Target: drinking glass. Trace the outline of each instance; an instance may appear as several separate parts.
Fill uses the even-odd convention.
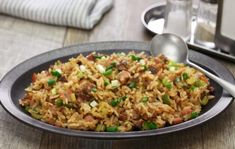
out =
[[[165,19],[163,33],[172,33],[177,35],[181,37],[186,41],[187,41],[190,39],[191,33],[191,28],[192,10],[192,0],[167,0],[167,3],[165,11]]]

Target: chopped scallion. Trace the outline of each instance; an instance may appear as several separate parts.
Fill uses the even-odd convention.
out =
[[[107,79],[105,79],[104,82],[104,86],[106,86],[110,84],[110,81]]]
[[[111,69],[106,70],[104,73],[101,73],[105,76],[110,76],[112,74],[113,70]]]
[[[110,69],[114,69],[112,68],[116,67],[116,62],[113,62],[104,70],[107,71]]]
[[[57,70],[52,70],[51,73],[52,75],[59,78],[60,76],[61,78],[61,71]]]
[[[162,81],[163,84],[166,88],[171,89],[172,89],[172,85],[168,80],[164,78]]]
[[[140,61],[142,58],[135,55],[130,55],[132,60],[135,61]]]
[[[107,127],[106,130],[108,132],[117,132],[118,131],[118,127],[116,126],[109,126],[111,127]]]
[[[162,96],[163,103],[166,104],[170,105],[170,99],[169,95],[165,94]]]
[[[94,87],[90,90],[93,92],[97,92],[97,89],[98,88]]]
[[[182,76],[183,80],[185,80],[189,79],[189,77],[188,73],[183,73]]]
[[[142,99],[142,102],[146,103],[148,101],[148,97],[146,96],[145,95]]]
[[[193,119],[197,117],[198,117],[199,113],[197,112],[192,112],[191,115],[191,119]]]
[[[62,106],[63,106],[63,100],[58,98],[58,99],[55,100],[55,105],[59,107]]]
[[[127,98],[126,96],[122,96],[124,97],[120,97],[115,99],[111,101],[111,104],[114,108],[116,106],[121,102]]]
[[[49,86],[51,86],[55,84],[57,82],[53,79],[49,79],[47,82]]]
[[[153,122],[149,122],[145,121],[143,124],[142,129],[143,127],[143,131],[144,130],[157,129],[158,128],[156,124]]]
[[[128,85],[130,87],[128,88],[134,89],[132,88],[136,88],[136,83],[137,82],[133,81]]]

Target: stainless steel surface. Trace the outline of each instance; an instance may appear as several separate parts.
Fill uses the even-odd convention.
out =
[[[223,9],[224,5],[223,7],[224,0],[220,0],[219,2],[218,0],[218,9],[217,24],[215,37],[215,41],[216,45],[220,46],[219,47],[224,49],[235,55],[235,39],[232,39],[226,36],[221,33],[222,31],[221,32],[222,23]]]
[[[143,24],[147,30],[154,34],[160,34],[163,32],[164,22],[164,12],[166,3],[164,2],[160,2],[150,6],[144,10],[141,16],[141,20]],[[229,51],[217,48],[212,49],[208,47],[201,45],[198,44],[194,42],[194,35],[196,24],[195,16],[196,14],[195,8],[193,12],[192,27],[192,32],[190,41],[188,42],[187,43],[190,49],[191,49],[220,58],[230,61],[235,62],[235,53],[230,53]]]
[[[171,59],[177,62],[186,63],[191,66],[201,71],[207,75],[210,78],[215,81],[220,85],[234,97],[235,97],[235,85],[232,84],[218,77],[199,66],[191,62],[188,58],[188,48],[186,43],[185,43],[183,39],[176,35],[172,34],[164,33],[165,34],[157,35],[152,39],[150,46],[150,50],[151,54],[157,56],[155,55],[163,54],[170,59]]]

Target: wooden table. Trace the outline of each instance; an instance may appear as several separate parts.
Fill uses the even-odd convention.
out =
[[[149,5],[157,1],[158,0],[115,0],[114,8],[111,10],[93,30],[89,31],[72,28],[61,27],[42,24],[19,19],[8,16],[0,15],[0,77],[1,77],[14,66],[26,59],[41,53],[60,47],[86,42],[118,40],[130,40],[145,41],[150,40],[152,36],[146,32],[140,21],[141,12]],[[42,149],[47,148],[51,149],[82,148],[87,148],[91,149],[100,148],[136,148],[140,149],[149,148],[167,148],[171,149],[175,148],[202,149],[235,149],[235,103],[233,103],[227,110],[215,118],[201,125],[191,129],[163,136],[138,139],[124,140],[95,140],[63,136],[46,132],[27,126],[13,118],[0,107],[0,149],[6,149],[10,148],[15,149]],[[229,69],[235,74],[235,64],[219,60]]]

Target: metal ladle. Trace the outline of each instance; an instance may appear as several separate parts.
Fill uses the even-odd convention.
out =
[[[156,56],[160,54],[163,54],[168,58],[176,62],[183,63],[185,63],[199,70],[205,74],[210,78],[216,82],[232,95],[234,98],[235,96],[235,85],[232,84],[220,78],[209,72],[197,65],[191,62],[190,61],[188,58],[188,48],[184,40],[181,38],[173,34],[166,33],[164,34],[156,35],[152,40],[150,44],[150,51],[153,56]]]

